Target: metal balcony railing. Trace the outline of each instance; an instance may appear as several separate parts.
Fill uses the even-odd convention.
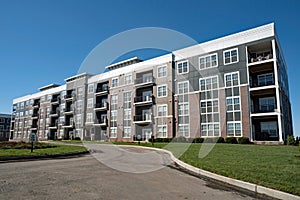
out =
[[[135,122],[140,121],[151,121],[151,115],[149,114],[145,115],[135,115],[134,117],[134,121],[137,121]]]
[[[110,91],[109,90],[109,87],[107,86],[99,86],[101,87],[97,87],[95,91],[95,93],[106,92]]]
[[[260,113],[275,112],[276,110],[276,104],[262,104],[264,105],[260,105],[257,107],[255,108],[253,105],[251,108],[252,113]]]
[[[134,80],[135,85],[136,84],[141,84],[154,83],[155,80],[153,76],[148,76],[146,77],[137,78],[136,80]]]
[[[97,103],[95,104],[95,108],[106,108],[107,110],[108,104],[107,102],[100,102],[102,103]]]
[[[151,102],[153,102],[153,97],[151,96],[138,96],[134,98],[134,103]]]

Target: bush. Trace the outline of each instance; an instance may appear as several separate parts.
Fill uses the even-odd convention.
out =
[[[238,142],[236,138],[234,137],[229,137],[225,138],[225,143],[232,144],[237,144]]]
[[[154,142],[163,143],[167,143],[171,142],[173,138],[156,138],[155,137]]]
[[[248,137],[242,137],[238,138],[238,144],[251,144],[251,143]]]
[[[293,135],[289,135],[287,138],[287,145],[294,145],[295,143],[295,139]]]
[[[193,143],[203,143],[204,139],[205,138],[194,138],[193,141]]]
[[[219,137],[217,143],[225,143],[225,141],[223,137]]]
[[[75,137],[74,140],[81,140],[81,138],[79,137]]]

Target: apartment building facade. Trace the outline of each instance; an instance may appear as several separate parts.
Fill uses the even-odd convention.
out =
[[[11,119],[11,115],[9,114],[1,114],[0,112],[0,141],[8,141],[9,139],[10,129]]]
[[[159,138],[169,138],[183,136],[187,138],[202,137],[248,137],[253,141],[283,143],[288,136],[293,134],[291,110],[287,72],[287,69],[273,23],[175,51],[165,55],[144,61],[134,58],[107,66],[107,71],[101,74],[93,75],[86,73],[80,74],[65,80],[66,84],[61,86],[51,85],[40,88],[40,92],[15,99],[13,103],[13,118],[11,126],[11,139],[27,139],[30,132],[35,132],[40,140],[79,137],[86,140],[121,141],[147,140],[152,136]]]

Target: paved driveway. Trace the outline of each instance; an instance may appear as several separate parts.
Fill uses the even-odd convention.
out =
[[[95,145],[93,155],[87,155],[83,157],[68,159],[44,160],[23,162],[3,163],[0,164],[0,200],[10,199],[53,199],[57,200],[64,199],[107,199],[162,199],[166,200],[171,199],[207,199],[215,200],[220,199],[224,200],[228,199],[256,199],[246,195],[220,186],[208,181],[187,174],[177,169],[163,154],[156,152],[152,153],[134,148],[129,148],[114,150],[107,146],[99,148]],[[137,170],[144,170],[149,172],[131,173]],[[100,158],[102,154],[104,164],[95,158]],[[125,172],[120,169],[131,169],[131,172]],[[120,163],[121,168],[113,167],[118,163]],[[138,157],[141,162],[136,162]],[[113,152],[117,154],[109,156]],[[137,157],[131,159],[132,155]],[[107,163],[105,160],[111,160]]]

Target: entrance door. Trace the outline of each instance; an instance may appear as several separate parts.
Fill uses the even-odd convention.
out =
[[[149,128],[145,129],[142,129],[142,135],[144,139],[145,137],[146,141],[149,141],[149,137],[150,139],[152,134],[152,129],[147,129]]]

